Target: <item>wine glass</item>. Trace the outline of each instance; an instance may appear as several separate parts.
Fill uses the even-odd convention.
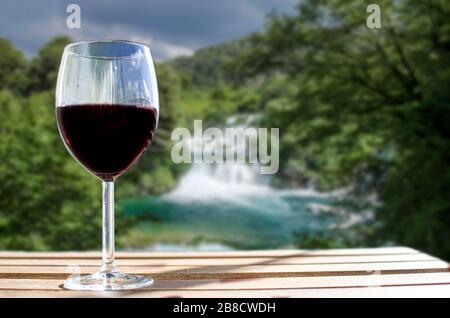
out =
[[[77,290],[118,290],[139,288],[151,285],[153,280],[147,277],[123,273],[118,271],[115,264],[114,227],[114,183],[117,178],[128,170],[140,158],[151,143],[157,126],[159,113],[159,102],[155,70],[149,47],[143,44],[127,41],[114,41],[105,40],[74,43],[65,47],[59,71],[56,92],[56,112],[59,131],[66,147],[74,158],[87,170],[102,180],[103,218],[102,236],[103,240],[102,265],[97,273],[81,276],[72,276],[65,280],[64,287]]]

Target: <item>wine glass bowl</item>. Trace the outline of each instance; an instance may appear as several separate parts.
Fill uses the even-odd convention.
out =
[[[60,131],[66,146],[77,160],[88,170],[99,178],[106,181],[113,181],[129,169],[140,157],[151,143],[157,120],[157,111],[149,105],[107,104],[82,104],[80,105],[69,105],[57,107],[57,114]]]
[[[90,41],[69,44],[64,51],[58,76],[56,92],[56,113],[59,131],[66,147],[73,157],[87,170],[103,181],[103,264],[96,274],[69,277],[64,283],[65,288],[80,290],[121,290],[148,286],[154,281],[150,278],[122,273],[116,269],[114,254],[114,183],[118,177],[127,171],[133,164],[137,162],[153,141],[154,133],[157,127],[159,112],[159,102],[155,70],[149,47],[143,44],[127,41]]]

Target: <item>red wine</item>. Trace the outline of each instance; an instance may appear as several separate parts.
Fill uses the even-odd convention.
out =
[[[158,115],[156,109],[149,105],[103,104],[82,104],[57,107],[57,115],[60,132],[67,147],[71,153],[84,167],[103,180],[112,181],[122,174],[138,160],[152,142],[154,132],[157,125]]]

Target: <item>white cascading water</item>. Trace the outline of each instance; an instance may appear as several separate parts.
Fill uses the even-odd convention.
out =
[[[260,175],[260,164],[254,164],[230,162],[212,164],[202,163],[193,163],[189,171],[181,179],[177,187],[171,192],[163,196],[170,201],[184,202],[220,200],[233,201],[241,201],[250,197],[267,196],[271,196],[275,198],[281,198],[286,196],[297,197],[331,197],[341,194],[337,192],[329,193],[321,193],[314,190],[313,187],[285,190],[277,190],[270,187],[270,177],[266,175]],[[245,138],[237,138],[237,144],[231,143],[226,143],[226,140],[216,140],[215,142],[236,154],[244,154],[247,152]],[[203,142],[199,136],[194,135],[188,142],[189,147],[194,155],[203,152]],[[226,124],[234,125],[238,128],[247,128],[253,119],[250,115],[246,121],[245,125],[235,125],[236,117],[231,117]],[[242,137],[244,130],[238,131],[238,137]],[[216,143],[210,143],[205,147],[214,147]]]
[[[182,177],[177,187],[171,192],[163,197],[175,201],[208,201],[213,199],[234,200],[245,197],[267,195],[274,190],[268,185],[270,180],[265,176],[259,175],[259,164],[252,164],[232,162],[225,162],[212,164],[202,163],[193,163],[190,169],[186,175]],[[223,140],[217,140],[216,143],[235,154],[246,154],[246,149],[245,138],[237,138],[237,144],[230,144]],[[194,155],[203,152],[203,142],[195,135],[188,143],[191,150]],[[209,143],[207,147],[214,147],[216,144]],[[246,128],[243,125],[238,128]]]

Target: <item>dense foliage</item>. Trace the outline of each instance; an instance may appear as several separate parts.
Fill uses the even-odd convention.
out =
[[[101,183],[86,171],[69,155],[60,139],[55,118],[54,88],[63,47],[71,40],[65,37],[57,37],[44,46],[33,60],[26,61],[21,52],[13,47],[8,41],[0,39],[0,222],[0,249],[19,249],[36,250],[59,249],[63,250],[74,249],[79,250],[97,248],[101,243]],[[149,193],[161,193],[173,186],[176,172],[174,165],[168,164],[169,145],[163,142],[176,124],[177,117],[175,105],[179,97],[180,81],[178,75],[167,65],[158,65],[161,104],[165,111],[161,113],[158,134],[166,136],[157,140],[156,144],[130,172],[119,181],[117,188],[117,197],[145,195]],[[117,205],[118,234],[125,234],[127,227],[133,219],[122,217],[120,205]]]
[[[306,176],[318,181],[321,188],[349,187],[361,202],[363,198],[375,198],[376,220],[372,233],[363,239],[378,242],[389,240],[428,251],[450,259],[450,203],[449,199],[450,189],[450,53],[450,2],[436,0],[424,1],[378,1],[382,11],[382,26],[379,30],[366,28],[366,8],[368,4],[363,1],[308,0],[300,3],[297,16],[275,16],[269,21],[266,32],[252,36],[252,44],[237,65],[238,70],[248,75],[270,72],[275,80],[284,81],[285,87],[263,105],[266,120],[272,127],[281,127],[282,145],[281,152],[282,174],[285,178]]]
[[[183,56],[167,62],[181,74],[182,74],[187,85],[191,85],[197,87],[214,87],[221,84],[239,83],[241,79],[239,72],[233,72],[226,67],[231,61],[237,57],[248,44],[247,38],[243,38],[237,40],[222,44],[197,50],[191,57]]]
[[[0,38],[0,89],[6,89],[17,90],[19,86],[20,86],[24,79],[24,74],[23,70],[26,64],[25,57],[21,51],[13,47],[11,43],[8,40]]]

